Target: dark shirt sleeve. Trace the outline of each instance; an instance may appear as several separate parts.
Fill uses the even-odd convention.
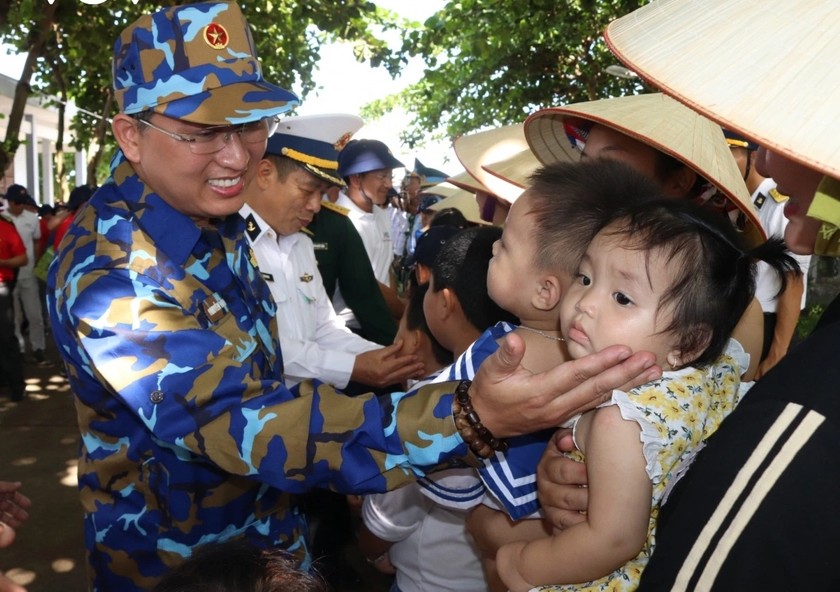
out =
[[[314,241],[327,244],[327,249],[316,249],[316,256],[328,295],[333,296],[337,284],[345,301],[356,317],[361,327],[357,332],[365,339],[386,346],[393,343],[397,330],[397,324],[391,315],[374,274],[362,241],[351,221],[346,217],[327,211],[318,214],[320,221],[310,228],[316,229]]]

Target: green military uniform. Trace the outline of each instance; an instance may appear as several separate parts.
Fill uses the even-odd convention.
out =
[[[332,298],[338,285],[345,301],[356,317],[361,327],[357,332],[366,339],[384,345],[392,345],[398,327],[390,313],[375,277],[361,238],[347,215],[345,208],[324,200],[321,210],[308,227],[314,244],[316,258],[327,294]]]

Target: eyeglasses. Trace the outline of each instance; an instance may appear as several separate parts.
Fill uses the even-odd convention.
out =
[[[136,118],[140,122],[180,142],[186,142],[190,150],[194,154],[204,155],[211,154],[221,151],[228,143],[233,134],[238,134],[243,144],[252,144],[265,142],[276,130],[280,121],[275,117],[268,117],[252,122],[230,126],[215,126],[206,128],[194,134],[180,134],[159,127],[144,119]]]
[[[387,181],[393,181],[393,176],[392,172],[382,171],[377,171],[379,172],[374,172],[366,173],[371,176],[382,182]]]

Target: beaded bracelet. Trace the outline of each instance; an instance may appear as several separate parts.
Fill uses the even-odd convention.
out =
[[[482,424],[477,412],[473,409],[469,392],[471,380],[462,380],[458,385],[455,391],[455,399],[453,403],[453,415],[458,432],[473,453],[478,457],[484,459],[488,458],[496,451],[505,452],[509,447],[505,440],[495,438],[489,430]]]

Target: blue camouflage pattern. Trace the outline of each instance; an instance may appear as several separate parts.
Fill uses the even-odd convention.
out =
[[[79,484],[93,590],[147,590],[169,569],[187,559],[199,545],[238,538],[291,550],[307,566],[306,525],[292,496],[314,487],[361,493],[388,491],[452,458],[472,459],[452,420],[452,384],[433,385],[417,393],[349,398],[318,382],[304,382],[292,392],[284,387],[274,305],[243,234],[244,221],[236,214],[203,229],[171,206],[142,182],[120,152],[112,164],[112,178],[80,210],[60,246],[48,278],[48,304],[54,335],[74,394],[81,437]]]
[[[295,94],[264,81],[249,26],[237,4],[228,2],[209,2],[170,7],[140,18],[122,32],[115,42],[113,65],[113,84],[119,109],[128,115],[150,110],[174,118],[211,125],[231,125],[249,122],[283,113],[299,103]]]
[[[434,475],[419,480],[423,493],[443,506],[464,510],[472,508],[488,498],[480,492],[490,492],[494,501],[514,520],[526,518],[540,509],[537,493],[535,468],[556,428],[552,428],[528,434],[508,438],[509,449],[505,452],[495,452],[493,456],[483,460],[477,469],[464,469],[461,479],[440,483],[436,481]],[[500,322],[484,332],[453,364],[441,371],[436,381],[449,381],[472,380],[483,362],[498,350],[500,340],[518,327],[506,322]]]

